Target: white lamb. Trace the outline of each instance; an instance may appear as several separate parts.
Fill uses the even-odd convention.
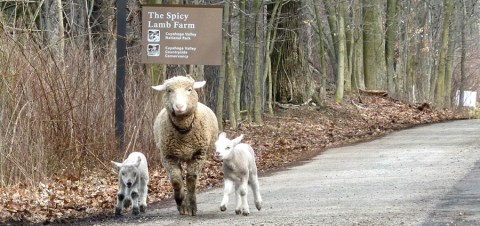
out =
[[[240,143],[243,138],[243,134],[236,138],[231,140],[226,137],[226,133],[222,132],[219,136],[215,144],[216,150],[216,155],[223,160],[224,182],[224,194],[223,199],[220,205],[220,211],[226,211],[229,198],[229,194],[231,194],[233,186],[235,186],[236,199],[236,206],[235,211],[237,215],[242,213],[245,217],[250,213],[247,199],[248,187],[249,184],[254,194],[254,199],[256,207],[259,211],[261,209],[262,199],[260,193],[254,152],[251,146],[244,143]]]
[[[198,95],[195,89],[199,89],[205,85],[206,81],[195,82],[195,80],[189,76],[176,76],[165,81],[164,84],[151,87],[156,90],[163,91],[163,108],[155,120],[154,125],[154,134],[156,145],[160,152],[160,157],[162,164],[169,176],[174,192],[174,198],[176,202],[179,213],[185,215],[195,216],[197,212],[196,191],[196,184],[205,161],[214,148],[214,144],[218,134],[218,126],[217,119],[213,111],[208,107],[198,101]],[[186,162],[186,169],[182,169],[182,162]],[[183,175],[186,170],[185,181]]]
[[[140,212],[144,213],[147,206],[146,202],[147,198],[149,177],[146,157],[141,152],[133,152],[121,163],[111,161],[112,165],[119,170],[119,190],[117,194],[117,203],[115,209],[115,216],[120,216],[121,214],[122,208],[128,208],[132,204],[133,206],[132,211],[134,215],[138,215]]]

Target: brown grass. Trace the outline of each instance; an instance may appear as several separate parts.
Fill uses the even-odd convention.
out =
[[[154,149],[151,126],[154,117],[160,108],[159,104],[152,103],[154,93],[150,90],[150,79],[144,79],[146,74],[135,72],[131,67],[127,66],[125,98],[125,142],[126,146],[125,154],[117,151],[114,131],[115,87],[115,54],[112,48],[107,48],[106,54],[96,57],[93,64],[89,63],[89,53],[82,43],[67,43],[64,65],[57,55],[55,46],[41,46],[33,36],[28,34],[5,34],[0,37],[0,65],[6,65],[1,67],[0,90],[0,159],[0,187],[23,182],[32,185],[55,174],[78,174],[84,167],[98,167],[110,169],[106,163],[111,159],[119,159],[132,150],[139,150],[152,157]]]

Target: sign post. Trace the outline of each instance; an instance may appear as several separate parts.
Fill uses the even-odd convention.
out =
[[[125,68],[126,46],[126,39],[125,41],[126,33],[126,0],[117,0],[117,13],[116,28],[117,26],[116,45],[117,50],[116,57],[116,70],[115,113],[115,135],[119,151],[123,151],[124,147],[124,116],[125,114],[124,109],[125,101],[124,97],[125,81]]]

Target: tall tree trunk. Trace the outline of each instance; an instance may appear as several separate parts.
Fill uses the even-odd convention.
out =
[[[461,5],[462,12],[461,31],[461,49],[460,70],[460,84],[458,100],[458,106],[460,109],[463,108],[464,104],[464,94],[466,78],[466,71],[465,67],[466,55],[466,30],[467,22],[466,1],[468,0],[462,0]]]
[[[270,18],[267,27],[267,32],[265,40],[266,46],[265,62],[264,75],[264,87],[267,80],[268,80],[267,88],[268,92],[267,105],[268,113],[273,115],[273,84],[272,68],[271,61],[271,54],[272,54],[276,37],[278,24],[279,19],[278,21],[277,17],[283,5],[281,1],[277,1],[274,5],[270,13]]]
[[[453,9],[453,0],[444,0],[443,3],[444,7],[442,32],[443,32],[442,38],[442,42],[439,62],[439,69],[437,81],[436,86],[435,99],[436,107],[441,108],[445,106],[445,93],[446,65],[447,52],[448,48],[449,38],[449,26],[451,18],[451,13]]]
[[[454,65],[456,37],[455,30],[456,32],[456,20],[457,16],[452,12],[456,9],[452,9],[451,20],[449,28],[449,40],[447,54],[446,62],[445,77],[445,107],[449,107],[447,108],[453,107],[451,103],[452,85],[453,79]]]
[[[244,34],[245,38],[245,48],[243,65],[242,88],[242,98],[241,105],[242,103],[242,108],[247,110],[248,121],[253,121],[252,117],[254,106],[254,90],[253,90],[255,75],[255,35],[255,29],[257,25],[256,23],[255,6],[253,1],[245,1],[245,13],[246,13]]]
[[[241,108],[243,100],[241,98],[243,78],[243,72],[244,68],[243,67],[244,63],[245,51],[245,29],[246,15],[245,10],[246,0],[239,0],[239,8],[238,12],[240,16],[239,19],[239,40],[238,44],[239,48],[238,55],[238,65],[236,77],[235,97],[236,101],[235,108],[236,119],[241,120],[241,112],[242,108]]]
[[[261,69],[262,63],[263,58],[261,53],[264,48],[262,46],[264,42],[262,41],[263,35],[263,14],[261,8],[261,0],[254,0],[254,9],[256,21],[255,32],[255,62],[253,90],[254,92],[253,120],[255,123],[260,125],[263,124],[263,119],[262,114],[263,112],[262,105],[264,95],[262,95],[262,80],[263,82]]]
[[[326,43],[324,41],[324,31],[322,25],[321,15],[318,9],[319,6],[315,5],[315,1],[313,0],[311,2],[311,3],[314,9],[315,18],[316,24],[318,31],[318,38],[319,42],[318,46],[319,53],[318,51],[319,56],[321,71],[321,75],[319,91],[318,92],[319,96],[319,100],[316,101],[321,105],[323,105],[325,101],[326,97],[326,96],[327,74],[325,58],[325,49],[324,47]]]
[[[225,88],[226,66],[226,55],[227,49],[228,35],[228,31],[230,12],[230,0],[226,0],[224,8],[223,19],[223,39],[222,44],[223,42],[222,51],[222,63],[220,67],[220,71],[218,79],[217,94],[216,109],[216,113],[219,130],[223,132],[223,110],[224,98]]]
[[[364,68],[365,84],[367,89],[385,89],[386,81],[385,51],[383,41],[382,15],[381,10],[382,4],[383,4],[381,0],[363,0],[364,28],[363,36]]]
[[[345,12],[346,4],[345,0],[341,0],[338,4],[339,4],[338,27],[339,31],[338,34],[338,52],[337,56],[338,62],[338,70],[337,68],[338,75],[336,76],[337,80],[335,96],[335,102],[339,103],[343,99],[345,71],[346,47],[345,49],[346,44],[345,29]]]
[[[385,44],[386,65],[387,67],[387,83],[388,91],[391,96],[395,96],[395,87],[396,85],[394,80],[395,76],[394,61],[395,63],[395,40],[397,25],[397,11],[396,13],[397,5],[397,0],[388,0],[387,3],[386,31]]]
[[[279,28],[275,50],[272,55],[272,59],[273,71],[275,72],[277,80],[276,84],[276,100],[283,103],[302,104],[311,98],[313,94],[313,86],[312,77],[305,60],[305,55],[304,44],[303,46],[299,27],[303,26],[303,18],[298,15],[300,11],[302,4],[300,1],[288,1],[282,8],[281,14],[283,19],[279,22]]]

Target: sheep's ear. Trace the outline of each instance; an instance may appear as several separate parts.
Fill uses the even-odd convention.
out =
[[[116,161],[111,161],[112,165],[115,169],[117,169],[121,168],[122,164],[123,163],[114,162]]]
[[[233,145],[235,145],[239,144],[242,140],[244,136],[242,133],[241,135],[231,141],[235,144]]]
[[[162,91],[166,89],[166,87],[163,83],[162,85],[152,86],[153,89],[160,91]]]
[[[219,138],[226,138],[226,133],[225,132],[221,132],[219,135]]]
[[[139,155],[135,164],[135,167],[139,167],[142,160],[140,156]]]
[[[195,82],[193,88],[196,89],[203,87],[206,83],[206,81],[201,81],[199,82]]]

